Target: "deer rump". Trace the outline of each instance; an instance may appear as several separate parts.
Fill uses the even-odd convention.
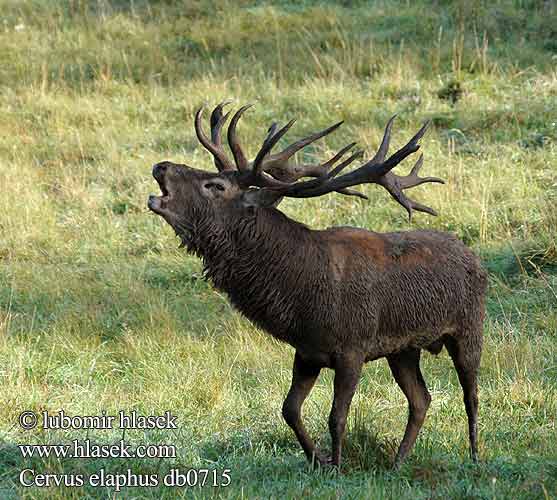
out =
[[[211,114],[211,138],[206,137],[201,124],[203,107],[196,113],[195,128],[199,141],[213,154],[217,174],[166,161],[156,164],[152,170],[163,195],[149,197],[148,207],[165,219],[174,229],[188,250],[203,259],[205,273],[217,288],[226,292],[234,306],[261,328],[295,348],[292,384],[282,407],[283,416],[296,435],[310,463],[340,467],[342,444],[348,412],[364,363],[385,356],[394,378],[408,399],[409,415],[405,433],[393,464],[400,466],[414,445],[431,399],[419,367],[422,348],[436,354],[445,346],[455,366],[463,390],[468,424],[471,459],[477,460],[477,376],[481,357],[487,277],[474,253],[450,233],[424,230],[381,234],[348,226],[315,231],[285,215],[277,207],[284,198],[309,198],[331,193],[368,198],[352,187],[371,183],[381,185],[412,216],[413,210],[435,215],[435,210],[405,196],[404,190],[426,183],[442,183],[441,178],[417,176],[424,160],[422,155],[407,176],[394,175],[392,169],[416,150],[428,124],[424,125],[406,145],[387,158],[393,119],[389,121],[377,153],[356,169],[341,175],[343,170],[363,155],[359,151],[342,160],[356,143],[349,144],[329,160],[317,165],[294,164],[290,158],[300,149],[337,129],[342,122],[295,142],[279,153],[270,152],[294,121],[279,129],[273,124],[253,162],[247,160],[236,135],[237,121],[250,106],[241,107],[231,119],[227,137],[234,161],[229,159],[223,148],[220,133],[228,117],[220,103]],[[324,366],[335,370],[333,403],[328,422],[333,445],[330,456],[317,449],[302,423],[301,407]]]

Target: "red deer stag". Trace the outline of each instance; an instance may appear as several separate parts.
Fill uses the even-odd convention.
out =
[[[338,163],[355,144],[348,145],[331,159],[319,165],[296,165],[289,159],[305,146],[337,129],[342,122],[297,141],[278,154],[270,151],[292,125],[294,120],[279,130],[273,124],[253,162],[248,161],[235,133],[238,120],[249,106],[241,107],[231,119],[227,135],[234,162],[227,156],[221,142],[221,130],[230,113],[223,114],[223,102],[211,114],[211,137],[206,136],[201,125],[203,107],[195,115],[195,129],[200,143],[212,153],[218,174],[164,161],[152,167],[163,196],[150,196],[148,207],[171,225],[187,249],[203,259],[205,273],[219,290],[225,291],[234,306],[259,327],[295,348],[292,383],[281,410],[285,420],[295,433],[309,461],[340,467],[342,441],[349,409],[364,363],[385,356],[394,377],[409,402],[409,414],[405,432],[393,465],[398,468],[413,447],[431,400],[419,367],[421,349],[438,354],[445,345],[453,361],[463,392],[468,421],[471,458],[477,461],[477,377],[481,354],[486,276],[473,252],[449,233],[422,230],[381,234],[353,227],[337,227],[317,231],[289,218],[276,208],[282,197],[307,198],[334,192],[366,198],[350,187],[367,183],[381,184],[412,216],[413,209],[435,215],[434,210],[407,197],[403,191],[423,183],[444,181],[436,178],[417,176],[424,157],[420,157],[408,176],[392,174],[393,167],[419,149],[418,141],[426,131],[427,122],[405,146],[387,158],[393,118],[388,122],[378,153],[358,168],[340,176],[341,171],[362,154],[358,152]],[[333,454],[329,457],[317,450],[301,421],[301,408],[323,367],[334,369],[334,398],[329,420]]]

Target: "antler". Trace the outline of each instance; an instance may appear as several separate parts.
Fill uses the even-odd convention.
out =
[[[422,138],[429,124],[427,121],[405,146],[385,160],[388,151],[392,126],[396,114],[389,120],[380,146],[373,158],[355,170],[341,176],[337,177],[346,165],[340,164],[326,175],[313,180],[293,183],[289,185],[270,189],[266,187],[260,189],[261,193],[252,195],[261,198],[262,204],[267,204],[275,198],[284,197],[304,198],[320,196],[333,191],[339,191],[344,194],[353,194],[345,192],[348,187],[368,183],[375,183],[381,185],[390,193],[393,198],[407,210],[410,219],[414,210],[428,213],[432,215],[437,215],[434,210],[405,196],[403,190],[419,185],[426,182],[445,183],[442,179],[434,177],[419,178],[418,173],[424,160],[421,155],[408,176],[397,176],[390,171],[408,156],[419,149],[418,141]]]
[[[223,114],[223,107],[231,101],[224,101],[215,107],[211,115],[211,140],[209,140],[203,131],[201,123],[203,106],[197,111],[195,119],[195,128],[197,136],[202,145],[212,153],[216,167],[220,171],[238,170],[240,174],[239,181],[248,187],[252,185],[262,187],[284,187],[303,177],[322,177],[326,175],[336,162],[340,160],[344,154],[354,147],[355,143],[348,145],[328,161],[317,165],[301,165],[290,162],[291,157],[298,151],[315,141],[331,133],[339,127],[343,122],[337,123],[321,131],[317,132],[295,142],[279,153],[269,154],[272,148],[294,123],[294,119],[277,132],[278,125],[274,122],[270,128],[261,148],[253,162],[248,161],[237,138],[236,129],[239,120],[243,113],[254,104],[249,104],[239,109],[233,116],[228,129],[227,139],[234,158],[234,164],[227,157],[221,142],[221,130],[230,113]],[[345,194],[363,196],[359,193],[347,189]],[[361,151],[352,156],[350,162],[362,155]]]
[[[279,153],[271,154],[271,150],[293,125],[296,120],[292,120],[278,130],[278,125],[274,122],[269,129],[261,148],[252,162],[248,161],[237,138],[236,131],[237,124],[242,114],[253,105],[245,105],[235,113],[228,128],[228,142],[234,158],[234,163],[229,160],[223,149],[220,136],[221,130],[229,115],[223,113],[223,106],[229,103],[225,101],[217,106],[211,114],[211,141],[203,132],[201,122],[203,107],[196,112],[195,127],[198,138],[205,148],[213,154],[215,163],[219,171],[231,171],[238,170],[238,182],[245,187],[255,186],[261,189],[251,191],[249,197],[254,204],[265,205],[275,204],[282,197],[304,198],[320,196],[334,191],[347,195],[356,196],[367,199],[365,195],[349,188],[358,184],[374,183],[383,186],[399,204],[407,210],[410,220],[414,210],[437,215],[433,209],[411,199],[404,194],[404,190],[427,182],[444,183],[442,179],[434,177],[419,178],[418,173],[423,163],[423,155],[419,158],[409,174],[405,176],[396,175],[390,171],[408,156],[419,149],[418,141],[423,137],[429,123],[425,123],[405,146],[386,159],[390,141],[391,131],[395,115],[388,121],[380,147],[373,158],[353,171],[338,177],[342,170],[363,154],[359,151],[353,153],[349,158],[334,166],[342,157],[354,147],[355,143],[348,144],[329,160],[317,165],[299,165],[290,162],[291,157],[298,151],[315,141],[331,133],[341,125],[342,121],[295,142]],[[316,177],[312,180],[296,182],[303,177]]]
[[[203,146],[213,154],[215,165],[219,171],[227,171],[236,169],[234,165],[228,158],[222,147],[220,132],[229,114],[223,115],[222,108],[229,102],[225,101],[217,106],[212,112],[210,121],[211,125],[211,141],[205,134],[202,127],[201,120],[204,106],[200,107],[195,116],[195,129],[198,139]]]

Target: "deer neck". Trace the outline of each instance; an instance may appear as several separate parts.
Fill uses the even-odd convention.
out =
[[[210,228],[200,231],[199,253],[203,260],[206,274],[214,283],[217,288],[227,291],[238,286],[244,287],[256,277],[266,277],[273,272],[285,273],[296,264],[295,255],[303,252],[302,240],[307,240],[310,230],[302,224],[294,221],[275,209],[259,209],[251,216],[228,214]]]
[[[316,271],[315,265],[323,258],[318,255],[319,247],[314,243],[311,230],[304,225],[289,218],[276,209],[259,209],[253,216],[225,220],[220,226],[219,233],[205,238],[202,255],[206,275],[218,289],[226,292],[234,306],[241,310],[247,317],[270,332],[276,337],[287,341],[287,332],[292,330],[292,323],[296,321],[295,309],[305,292],[299,285],[314,282]]]

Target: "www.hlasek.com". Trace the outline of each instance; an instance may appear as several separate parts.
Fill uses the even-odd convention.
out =
[[[176,487],[227,487],[231,481],[231,469],[188,469],[172,468],[165,473],[144,474],[128,469],[112,472],[103,467],[97,471],[87,474],[69,472],[65,473],[54,473],[47,471],[39,471],[34,468],[26,468],[20,471],[19,482],[23,487],[81,487],[85,486],[114,488],[117,492],[126,487],[155,487],[159,486]],[[23,459],[63,459],[68,458],[91,459],[104,458],[177,459],[176,446],[172,444],[150,444],[146,443],[132,444],[120,439],[111,443],[97,443],[88,438],[72,440],[69,444],[18,444]],[[45,430],[93,429],[98,430],[116,429],[127,430],[177,429],[176,416],[167,411],[162,415],[142,415],[134,411],[128,413],[121,411],[116,415],[108,415],[103,411],[101,415],[69,416],[62,410],[54,415],[45,410],[39,414],[31,411],[24,411],[19,416],[19,425],[25,430],[30,430],[40,426]]]

